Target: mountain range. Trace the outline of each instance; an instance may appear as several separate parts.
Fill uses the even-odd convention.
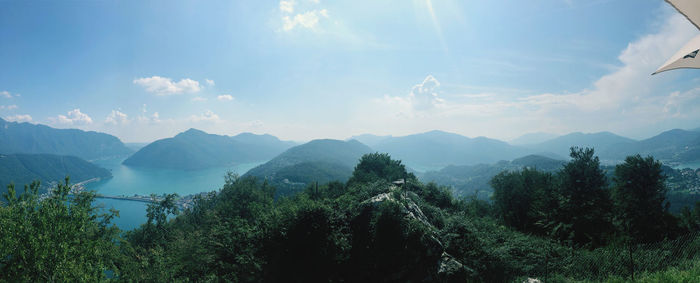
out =
[[[700,160],[700,131],[673,129],[644,140],[635,140],[608,132],[590,133],[577,132],[555,137],[545,133],[534,133],[512,140],[516,145],[484,137],[469,138],[458,134],[440,131],[434,131],[404,136],[379,136],[368,134],[355,136],[350,140],[316,140],[300,145],[271,136],[246,133],[230,136],[210,134],[197,129],[191,129],[170,138],[161,139],[149,144],[130,144],[126,146],[117,138],[108,134],[71,129],[55,129],[44,125],[10,122],[0,119],[0,153],[7,155],[20,153],[27,154],[43,153],[61,155],[71,155],[90,160],[127,155],[133,151],[128,147],[139,149],[124,161],[124,165],[185,170],[193,170],[242,163],[269,161],[251,170],[246,175],[258,176],[280,184],[304,184],[315,181],[347,180],[360,156],[370,152],[385,152],[398,159],[416,172],[437,172],[448,173],[452,170],[473,166],[470,170],[477,170],[481,164],[502,164],[502,160],[512,160],[509,166],[523,166],[547,158],[555,160],[566,160],[571,146],[594,147],[598,156],[607,163],[614,164],[633,154],[651,155],[667,163],[691,162]],[[525,161],[516,158],[534,154],[540,157]],[[47,159],[47,167],[54,167]],[[453,177],[442,174],[447,180]]]
[[[440,131],[431,131],[423,133],[399,137],[388,137],[382,140],[372,147],[376,151],[389,153],[394,158],[402,160],[407,166],[419,171],[424,171],[428,169],[438,169],[450,165],[470,165],[482,163],[492,163],[501,160],[508,160],[527,154],[527,149],[511,145],[505,142],[484,137],[470,138],[456,134]]]
[[[563,157],[568,157],[572,146],[585,147],[593,147],[601,159],[616,159],[609,155],[600,155],[611,151],[611,147],[621,144],[626,144],[635,143],[636,141],[632,139],[624,137],[609,132],[587,133],[576,132],[561,136],[536,144],[526,145],[524,147],[537,152],[550,152]]]
[[[258,135],[247,133],[243,133],[233,137],[229,136],[210,134],[194,129],[190,129],[171,138],[158,140],[145,146],[124,161],[123,165],[188,170],[194,170],[240,163],[256,162],[269,160],[295,144],[291,142],[283,141],[269,135]]]
[[[89,160],[121,156],[126,156],[134,152],[125,146],[119,139],[114,136],[108,134],[91,131],[84,131],[76,129],[58,129],[39,124],[11,122],[0,119],[0,153],[6,154],[21,153],[41,153],[76,156],[84,159]]]

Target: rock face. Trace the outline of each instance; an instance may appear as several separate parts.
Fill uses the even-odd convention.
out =
[[[438,268],[437,275],[441,282],[449,282],[464,281],[464,279],[471,270],[458,261],[452,256],[444,251],[438,263]]]
[[[464,282],[468,277],[472,270],[464,265],[446,252],[444,246],[438,237],[437,230],[430,222],[419,206],[413,199],[418,197],[414,192],[402,192],[400,188],[392,185],[389,189],[389,192],[379,194],[361,203],[368,208],[375,209],[388,202],[399,204],[400,210],[405,220],[418,222],[427,227],[428,231],[425,236],[424,241],[424,256],[430,258],[435,265],[434,273],[423,279],[427,281],[450,282]]]

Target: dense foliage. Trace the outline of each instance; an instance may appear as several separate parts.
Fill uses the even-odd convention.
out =
[[[632,156],[616,168],[613,182],[608,182],[592,150],[574,148],[571,152],[572,159],[558,172],[544,172],[528,168],[499,173],[491,182],[495,190],[492,202],[474,198],[455,198],[449,187],[420,183],[401,162],[381,153],[366,154],[361,158],[348,182],[312,183],[294,195],[280,197],[277,189],[268,182],[251,176],[228,175],[221,190],[197,197],[194,206],[178,212],[173,194],[147,207],[148,221],[140,227],[121,235],[109,222],[115,214],[99,215],[91,203],[90,193],[71,196],[67,194],[67,184],[61,184],[52,197],[39,201],[34,188],[17,198],[12,187],[7,204],[0,208],[0,281],[87,281],[106,280],[162,282],[186,281],[283,282],[417,282],[446,282],[471,281],[506,282],[531,277],[555,281],[586,280],[622,280],[636,274],[645,278],[685,278],[698,272],[694,256],[700,252],[700,239],[697,233],[700,222],[700,208],[688,210],[678,219],[668,213],[663,195],[665,189],[659,163],[652,158]],[[61,263],[48,265],[49,260]]]
[[[39,183],[35,182],[25,187],[25,192],[18,196],[13,185],[8,186],[8,192],[3,195],[7,203],[0,208],[0,281],[21,282],[92,282],[106,279],[106,270],[117,271],[121,254],[117,245],[119,232],[110,222],[118,214],[114,210],[104,214],[92,204],[95,195],[90,192],[83,192],[73,195],[69,195],[70,186],[66,177],[65,183],[58,184],[49,197],[42,199],[38,198]]]

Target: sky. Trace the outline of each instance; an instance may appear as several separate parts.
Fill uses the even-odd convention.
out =
[[[481,136],[509,140],[526,133],[541,132],[557,134],[608,131],[640,140],[673,128],[700,128],[700,70],[677,70],[649,75],[700,31],[662,0],[550,0],[528,1],[496,0],[485,1],[431,0],[340,1],[320,0],[245,1],[26,1],[0,0],[0,117],[7,120],[44,124],[58,128],[75,128],[111,133],[126,142],[148,142],[194,128],[217,134],[233,135],[243,132],[268,133],[286,140],[304,141],[319,138],[343,138],[366,133],[398,136],[441,129],[471,137]]]

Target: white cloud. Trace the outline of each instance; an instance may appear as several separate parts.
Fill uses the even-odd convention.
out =
[[[105,123],[115,125],[120,125],[127,124],[129,121],[127,114],[121,112],[117,110],[112,110],[110,114],[111,115],[106,116]]]
[[[0,91],[0,96],[7,98],[11,98],[12,96],[13,95],[9,92],[5,90],[6,91]]]
[[[302,5],[308,7],[300,7],[306,11],[301,11],[294,13],[297,2],[294,0],[283,0],[279,2],[279,8],[282,14],[282,29],[285,31],[290,31],[298,27],[313,30],[317,30],[318,24],[322,18],[329,18],[329,14],[327,9],[308,8],[309,5]],[[314,6],[318,5],[321,2],[317,0],[309,0],[307,4]]]
[[[434,129],[436,125],[467,134],[506,138],[529,132],[543,131],[562,134],[574,131],[594,132],[606,130],[635,137],[645,137],[672,127],[697,127],[700,116],[700,88],[695,84],[679,83],[678,75],[667,73],[651,76],[652,72],[687,41],[697,34],[697,30],[681,15],[672,15],[659,25],[659,30],[632,41],[618,56],[619,66],[594,81],[590,87],[573,93],[560,92],[531,94],[509,90],[495,90],[487,95],[477,94],[463,95],[440,90],[441,84],[430,75],[420,84],[414,86],[408,96],[392,96],[386,95],[367,106],[368,110],[358,111],[356,121],[368,128],[377,127],[377,132],[390,127],[398,131],[405,129]],[[376,121],[386,121],[378,126]]]
[[[154,112],[151,117],[151,121],[155,122],[159,122],[161,121],[160,119],[159,112]]]
[[[693,115],[697,116],[700,111],[700,88],[696,88],[683,92],[676,91],[663,98],[662,103],[665,99],[663,106],[663,112],[668,116],[676,118],[695,118]]]
[[[593,88],[570,94],[542,94],[528,97],[522,100],[532,104],[560,109],[570,108],[587,111],[618,109],[622,103],[630,103],[637,104],[647,97],[656,95],[658,87],[669,80],[663,75],[649,75],[690,38],[698,32],[680,13],[669,18],[663,25],[659,32],[647,35],[633,42],[629,43],[626,49],[622,51],[618,58],[623,65],[611,73],[600,78],[593,84]]]
[[[210,110],[206,110],[205,112],[199,115],[192,115],[189,120],[193,122],[222,122],[222,121],[218,115],[214,113]]]
[[[200,91],[200,84],[196,81],[188,78],[182,79],[176,82],[169,78],[162,77],[158,76],[153,76],[148,78],[140,78],[133,80],[133,83],[139,85],[143,87],[149,92],[154,93],[158,95],[167,95],[185,93],[195,93]]]
[[[56,117],[49,117],[49,121],[55,124],[76,125],[83,125],[92,124],[92,118],[86,114],[81,112],[77,107],[76,109],[70,111],[65,115],[59,115]]]
[[[217,96],[217,99],[221,101],[230,101],[234,99],[233,96],[226,94],[221,95]]]
[[[191,100],[191,101],[196,102],[203,102],[207,101],[207,99],[203,97],[197,96],[195,98],[194,96]]]
[[[386,95],[378,102],[386,104],[389,109],[397,113],[396,115],[409,117],[420,116],[424,116],[434,109],[441,108],[443,111],[447,104],[445,100],[439,97],[438,90],[439,92],[440,82],[431,75],[428,75],[421,83],[414,85],[408,95],[404,96],[390,96]]]
[[[292,30],[296,27],[301,27],[313,30],[316,29],[321,18],[329,18],[328,12],[325,8],[320,10],[313,10],[302,13],[297,14],[293,16],[283,16],[282,20],[283,22],[283,30],[288,31]]]
[[[206,84],[209,86],[215,86],[215,84],[214,80],[206,79],[205,80]]]
[[[16,115],[11,116],[7,116],[6,115],[5,120],[13,122],[30,122],[32,121],[32,117],[30,115],[26,114],[18,114]]]
[[[18,106],[16,105],[0,105],[0,110],[13,110],[18,108]]]
[[[287,13],[293,13],[294,11],[294,7],[296,3],[294,0],[282,0],[281,2],[280,0],[279,7],[280,11]]]
[[[440,86],[440,82],[431,75],[428,75],[423,82],[414,86],[409,94],[412,104],[415,109],[420,111],[435,108],[445,103],[444,99],[441,99],[437,93]]]

